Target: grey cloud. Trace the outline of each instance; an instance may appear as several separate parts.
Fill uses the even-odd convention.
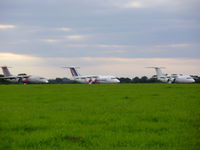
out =
[[[11,31],[0,31],[0,44],[1,42],[0,52],[9,52],[34,55],[47,57],[51,56],[58,57],[62,56],[69,57],[88,57],[86,56],[96,57],[100,56],[107,57],[113,56],[122,57],[184,57],[199,58],[199,46],[183,47],[178,50],[171,47],[160,47],[155,50],[154,45],[165,45],[185,43],[189,43],[193,45],[200,42],[199,25],[199,14],[197,11],[197,7],[199,2],[194,0],[190,1],[178,1],[166,0],[164,5],[160,5],[160,3],[158,8],[155,0],[150,2],[146,0],[142,0],[150,7],[146,7],[139,9],[123,8],[119,6],[130,1],[128,0],[111,0],[107,1],[93,0],[62,0],[58,1],[54,0],[45,1],[33,0],[28,1],[24,0],[19,0],[13,1],[9,0],[0,2],[0,24],[14,24],[17,28]],[[101,47],[67,47],[66,44],[83,45],[127,45],[129,46],[134,45],[137,47],[131,48]],[[87,36],[87,40],[71,40],[64,38],[67,36],[72,36],[77,35]],[[56,29],[63,27],[73,28],[73,30],[69,32],[60,31]],[[45,39],[54,40],[59,42],[44,42]],[[119,51],[124,51],[124,53],[119,53]]]

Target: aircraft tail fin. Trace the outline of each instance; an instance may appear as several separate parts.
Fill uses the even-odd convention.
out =
[[[1,66],[4,76],[5,77],[7,77],[12,76],[12,75],[9,70],[7,66]]]
[[[163,67],[146,67],[149,68],[154,68],[156,72],[156,74],[158,78],[161,77],[167,76],[166,75],[162,73],[161,68],[165,68]]]
[[[69,68],[70,71],[72,76],[75,77],[80,76],[79,71],[78,73],[77,68],[80,68],[78,67],[63,67],[65,68]]]
[[[159,77],[166,76],[162,73],[161,68],[155,67],[156,73],[158,78]]]

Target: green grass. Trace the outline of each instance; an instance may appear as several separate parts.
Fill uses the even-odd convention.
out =
[[[200,147],[200,84],[140,84],[90,85],[78,84],[70,85],[0,85],[0,150],[16,150],[20,149],[35,150],[76,150],[80,149],[87,150],[123,150],[127,149],[134,150],[198,150]]]

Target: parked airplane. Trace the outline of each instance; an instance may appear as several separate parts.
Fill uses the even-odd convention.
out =
[[[63,67],[65,68],[69,68],[73,78],[73,80],[77,81],[81,83],[86,83],[90,84],[99,83],[118,83],[120,82],[117,78],[113,76],[109,76],[95,75],[91,75],[81,76],[78,72],[76,68],[78,67]]]
[[[43,77],[37,76],[28,75],[23,73],[22,74],[18,74],[17,76],[11,74],[7,66],[1,66],[4,76],[5,77],[1,77],[1,78],[6,80],[12,83],[48,83],[48,80]]]
[[[157,75],[157,79],[163,82],[170,83],[193,83],[196,81],[189,75],[185,75],[179,74],[181,75],[176,74],[172,74],[171,76],[166,75],[168,74],[163,74],[161,70],[162,67],[147,67],[150,68],[154,68],[156,72]]]

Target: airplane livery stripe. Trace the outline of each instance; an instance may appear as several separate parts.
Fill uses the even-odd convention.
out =
[[[78,75],[75,69],[74,68],[70,68],[72,76],[78,76]]]

